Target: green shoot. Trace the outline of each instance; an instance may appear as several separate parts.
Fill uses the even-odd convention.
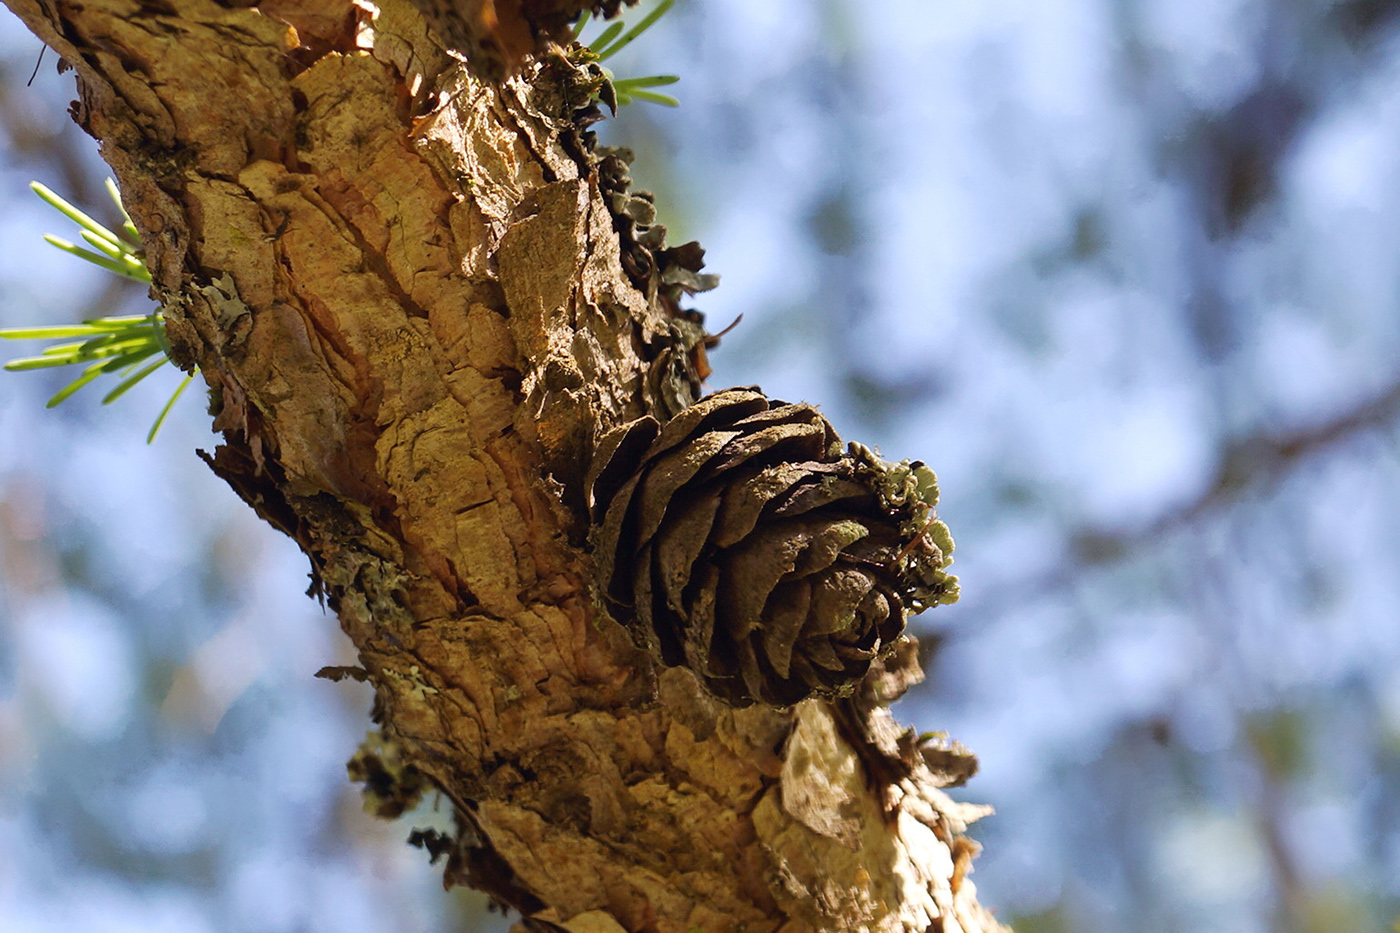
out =
[[[671,9],[676,0],[661,0],[644,18],[629,30],[622,21],[614,22],[590,41],[581,45],[587,61],[600,63],[611,57],[639,37]],[[610,70],[598,64],[613,87],[617,104],[621,106],[639,99],[667,106],[678,106],[679,102],[673,97],[647,89],[676,83],[680,77],[673,75],[657,75],[634,78],[616,79]],[[576,41],[582,43],[581,36],[590,16],[586,13],[580,17],[574,34]]]
[[[615,54],[641,35],[671,9],[676,0],[662,0],[644,19],[611,45],[606,44],[624,25],[620,21],[589,44],[597,56],[599,61],[603,61]]]
[[[153,424],[147,436],[147,444],[152,443],[164,420],[180,397],[193,379],[194,372],[186,375],[169,399]]]
[[[676,98],[647,90],[647,88],[669,85],[678,82],[680,77],[672,75],[662,75],[628,79],[614,80],[613,84],[619,105],[624,105],[635,100],[644,100],[668,106],[678,106],[679,102]]]
[[[102,404],[108,404],[118,398],[134,385],[168,362],[168,358],[163,357],[159,359],[124,379],[102,399]]]
[[[125,226],[130,228],[130,232],[123,231],[129,239],[124,239],[65,200],[46,186],[38,182],[31,182],[31,188],[40,198],[76,223],[81,228],[99,238],[108,241],[115,247],[131,254],[140,253],[141,245],[128,216]],[[120,197],[109,178],[107,190],[121,208]],[[125,209],[121,209],[125,217]],[[149,282],[149,274],[145,278]]]
[[[620,33],[624,27],[624,23],[619,21],[610,25],[589,44],[590,49],[593,49],[599,60],[603,59],[601,53],[595,50],[602,48]]]
[[[103,397],[102,404],[110,404],[170,360],[163,315],[157,310],[151,314],[102,317],[76,324],[0,329],[0,338],[20,340],[74,340],[45,347],[39,355],[11,360],[4,365],[4,370],[19,371],[87,364],[80,374],[49,400],[46,407],[54,407],[103,375],[117,375],[121,381]],[[152,278],[145,265],[138,232],[124,208],[114,181],[107,179],[105,189],[121,211],[124,221],[121,231],[115,233],[37,181],[30,186],[40,198],[78,225],[80,238],[91,250],[50,234],[43,239],[55,247],[117,275],[148,284]],[[180,383],[158,416],[146,439],[152,442],[164,420],[193,377],[191,373]]]
[[[124,219],[123,232],[125,238],[138,252],[141,247],[140,235],[125,208],[114,180],[110,178],[105,179],[104,184],[106,191],[121,213]]]

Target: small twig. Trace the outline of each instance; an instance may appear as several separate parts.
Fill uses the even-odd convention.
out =
[[[48,46],[41,43],[41,47],[33,70],[29,78],[26,83],[26,87],[32,86],[47,50]]]

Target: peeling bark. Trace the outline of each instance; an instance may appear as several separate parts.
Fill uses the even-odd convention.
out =
[[[594,439],[619,422],[694,400],[695,372],[672,371],[687,321],[650,270],[619,231],[599,168],[574,114],[587,106],[587,78],[554,50],[499,85],[477,79],[434,36],[471,33],[485,0],[458,6],[331,1],[235,6],[200,0],[8,0],[10,6],[78,72],[77,121],[98,139],[143,238],[177,362],[201,367],[223,443],[205,459],[268,521],[294,538],[310,557],[316,586],[359,651],[360,675],[373,683],[384,746],[357,757],[371,793],[406,806],[428,785],[455,802],[459,832],[423,842],[447,858],[448,881],[475,884],[523,914],[520,929],[587,931],[997,930],[965,876],[974,847],[961,833],[983,810],[953,802],[937,789],[952,780],[930,768],[883,706],[918,674],[906,668],[883,672],[897,687],[848,700],[732,710],[709,697],[685,669],[659,669],[599,605],[580,489]]]

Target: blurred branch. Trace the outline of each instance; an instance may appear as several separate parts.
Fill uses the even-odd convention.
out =
[[[1264,496],[1307,461],[1330,451],[1366,431],[1391,425],[1400,419],[1400,378],[1384,391],[1317,425],[1290,431],[1263,431],[1229,443],[1213,477],[1192,501],[1168,507],[1154,521],[1133,529],[1082,528],[1070,534],[1065,556],[1057,565],[1026,580],[995,588],[995,594],[974,605],[980,616],[998,618],[1031,600],[1075,590],[1090,571],[1125,562],[1172,533],[1227,511],[1248,495]]]
[[[1083,531],[1074,536],[1076,554],[1085,562],[1104,562],[1096,556],[1107,552],[1113,560],[1180,527],[1191,524],[1231,506],[1248,491],[1271,489],[1292,471],[1314,455],[1324,452],[1367,430],[1394,422],[1400,414],[1400,379],[1385,391],[1321,424],[1288,432],[1263,432],[1240,439],[1228,445],[1214,477],[1197,498],[1182,508],[1171,508],[1141,530],[1124,532]]]
[[[1246,724],[1243,750],[1254,771],[1258,786],[1248,796],[1252,801],[1256,826],[1266,853],[1273,885],[1275,919],[1281,932],[1304,933],[1308,890],[1289,839],[1289,825],[1296,808],[1289,801],[1289,782],[1304,769],[1306,725],[1294,711],[1279,708],[1255,717]]]

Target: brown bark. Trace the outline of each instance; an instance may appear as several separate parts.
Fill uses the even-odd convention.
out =
[[[227,6],[205,0],[6,0],[78,73],[77,120],[99,140],[143,236],[177,360],[202,367],[223,441],[209,461],[263,517],[295,538],[311,558],[316,584],[358,649],[386,742],[353,763],[385,814],[401,810],[426,783],[456,803],[459,834],[425,841],[448,854],[448,881],[476,884],[523,914],[522,928],[575,930],[996,930],[965,876],[975,846],[960,834],[982,809],[955,803],[937,789],[958,779],[957,768],[933,770],[882,706],[918,673],[893,662],[854,700],[732,710],[709,698],[685,669],[659,670],[599,605],[580,490],[593,439],[622,420],[693,399],[693,378],[682,366],[686,328],[633,244],[621,243],[594,162],[571,115],[586,102],[585,76],[555,51],[499,86],[474,79],[433,38],[451,12],[424,13],[402,0]]]

